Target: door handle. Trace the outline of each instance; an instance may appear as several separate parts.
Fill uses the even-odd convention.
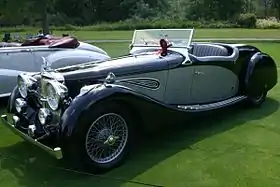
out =
[[[193,73],[196,75],[204,75],[204,72],[196,71]]]

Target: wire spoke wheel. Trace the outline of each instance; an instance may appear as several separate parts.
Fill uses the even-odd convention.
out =
[[[99,117],[93,122],[88,131],[86,136],[85,145],[86,151],[91,160],[99,164],[106,164],[111,162],[115,160],[123,151],[127,143],[128,137],[128,127],[126,122],[120,115],[113,113],[108,113]]]

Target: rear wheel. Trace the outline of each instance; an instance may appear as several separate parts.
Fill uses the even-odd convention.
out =
[[[261,78],[264,76],[265,76],[265,72],[261,66],[258,67],[257,64],[252,71],[250,76],[248,80],[248,82],[246,86],[246,90],[248,98],[248,102],[249,106],[254,107],[258,107],[266,100],[267,94],[267,83],[266,79]]]
[[[266,99],[267,95],[267,93],[268,92],[264,91],[259,94],[253,96],[249,96],[248,98],[248,102],[249,106],[255,107],[259,107]]]

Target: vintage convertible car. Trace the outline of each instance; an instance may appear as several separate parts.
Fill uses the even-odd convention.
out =
[[[97,47],[83,42],[77,41],[77,39],[73,37],[50,37],[46,38],[39,38],[28,40],[21,44],[17,43],[9,43],[1,44],[0,53],[0,98],[9,96],[13,89],[16,85],[17,76],[22,72],[40,72],[42,61],[42,57],[48,57],[49,62],[52,64],[52,68],[58,68],[70,65],[78,64],[91,61],[102,60],[110,58],[107,53],[103,50]]]
[[[33,75],[23,74],[18,75],[18,84],[15,88],[9,100],[8,111],[11,115],[2,115],[3,123],[21,137],[40,147],[59,159],[63,158],[79,165],[94,172],[103,172],[119,166],[125,159],[133,138],[140,130],[154,128],[167,123],[174,125],[174,121],[198,112],[207,111],[224,107],[243,101],[252,106],[260,106],[266,98],[267,92],[277,84],[277,71],[275,62],[269,55],[250,45],[236,44],[206,43],[192,43],[193,29],[155,29],[153,30],[136,30],[133,37],[130,54],[98,63],[88,63],[61,68],[54,70],[49,68],[46,61],[42,72]]]

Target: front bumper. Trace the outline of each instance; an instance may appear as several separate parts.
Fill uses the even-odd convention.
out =
[[[17,116],[13,116],[12,119],[12,123],[13,124],[9,123],[7,115],[2,115],[1,118],[1,120],[5,126],[11,129],[13,133],[17,134],[18,135],[25,140],[39,147],[47,152],[51,155],[55,157],[57,159],[62,159],[63,157],[62,151],[60,147],[51,148],[41,143],[35,139],[34,139],[26,134],[22,132],[16,128],[15,129],[15,125],[17,122]]]

